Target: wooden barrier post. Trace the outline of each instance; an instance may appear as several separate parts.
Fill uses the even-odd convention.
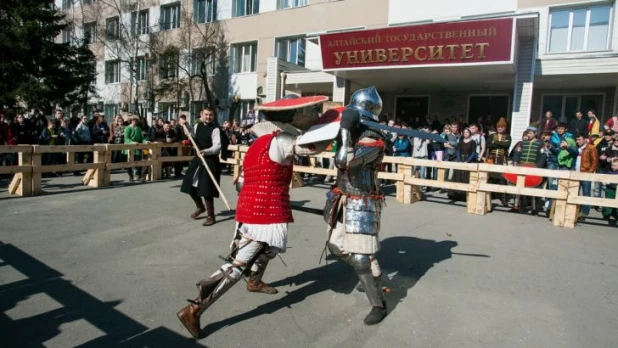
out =
[[[569,204],[567,198],[567,202],[564,217],[564,222],[563,227],[574,228],[578,218],[579,206],[575,204]],[[580,185],[578,180],[572,180],[568,179],[568,197],[577,197],[579,194]]]
[[[105,147],[101,145],[102,146],[97,146],[93,152],[93,163],[97,164],[100,166],[91,170],[93,170],[92,181],[91,179],[87,186],[98,188],[96,187],[101,187],[105,186],[105,178],[106,162],[107,152]]]
[[[41,172],[34,169],[42,165],[42,161],[40,149],[40,145],[33,145],[33,148],[31,164],[33,169],[32,177],[32,195],[37,195],[43,192],[41,187],[42,183],[42,176]]]
[[[466,197],[467,207],[468,213],[472,214],[476,214],[476,207],[478,196],[476,189],[478,188],[479,180],[479,171],[470,171],[470,187],[476,188],[473,190],[475,191],[467,192]]]
[[[552,201],[552,206],[553,214],[550,214],[550,219],[552,219],[554,226],[560,227],[564,227],[565,223],[565,219],[567,210],[567,199],[562,200],[554,199]],[[566,179],[560,179],[558,183],[558,191],[563,192],[568,194],[570,180]]]
[[[105,150],[104,167],[101,169],[103,173],[102,184],[104,186],[110,186],[111,184],[111,170],[108,166],[112,161],[112,152],[109,145],[105,145]]]
[[[17,190],[17,194],[21,196],[33,196],[33,184],[32,161],[33,156],[32,151],[32,147],[29,152],[19,152],[19,166],[30,166],[30,170],[21,173],[21,183]]]
[[[66,153],[66,160],[69,165],[75,164],[75,152],[73,151],[71,151],[71,147],[70,146],[68,150]]]
[[[479,169],[477,183],[476,187],[477,187],[475,206],[474,214],[479,215],[484,215],[488,212],[487,203],[491,205],[491,201],[490,196],[487,192],[479,191],[478,188],[480,186],[488,183],[488,172],[484,171],[480,171],[480,167]]]
[[[149,147],[150,159],[152,163],[150,167],[150,178],[149,176],[150,181],[155,181],[161,179],[162,163],[162,157],[161,155],[162,151],[162,147],[158,144],[151,144],[150,149]]]
[[[421,199],[418,195],[420,191],[418,186],[407,184],[403,181],[400,181],[403,185],[403,204],[411,204]],[[403,167],[403,171],[402,169],[404,179],[412,176],[412,166],[405,164],[399,164],[398,167]],[[397,183],[399,185],[400,182]]]
[[[238,145],[230,145],[230,147],[234,146],[234,159],[235,161],[233,169],[233,179],[235,180],[239,177],[240,173],[241,165],[241,153],[240,149]]]
[[[404,197],[405,195],[404,191],[405,185],[403,180],[401,181],[397,181],[396,184],[396,202],[399,203],[404,203]],[[398,163],[400,164],[392,164],[397,166],[397,173],[399,174],[403,174],[405,180],[406,176],[405,175],[405,171],[403,163]]]
[[[440,182],[444,182],[445,180],[446,174],[446,170],[443,168],[437,168],[438,170],[437,181]]]
[[[32,147],[27,147],[29,148],[15,153],[19,154],[18,155],[18,163],[19,171],[14,173],[14,174],[8,188],[9,194],[13,195],[26,196],[32,196]]]

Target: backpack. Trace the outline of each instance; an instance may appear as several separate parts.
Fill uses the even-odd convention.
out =
[[[228,148],[230,144],[230,141],[228,136],[226,132],[219,128],[220,132],[220,139],[221,145],[220,156],[222,160],[226,160],[231,157],[232,157],[232,152]]]

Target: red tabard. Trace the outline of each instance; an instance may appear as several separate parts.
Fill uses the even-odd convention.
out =
[[[236,214],[236,220],[243,223],[256,224],[288,223],[293,221],[289,198],[289,186],[291,182],[293,171],[293,165],[283,166],[271,160],[269,156],[270,143],[276,134],[268,134],[260,137],[253,143],[247,152],[243,162],[244,182],[239,196]]]

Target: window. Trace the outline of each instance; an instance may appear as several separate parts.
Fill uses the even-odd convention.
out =
[[[72,0],[62,0],[62,10],[67,10],[71,8],[72,4]]]
[[[172,119],[177,119],[178,115],[178,108],[177,108],[175,103],[166,103],[160,102],[159,104],[159,108],[158,117],[162,117],[164,120],[168,121]]]
[[[72,42],[72,29],[70,28],[66,28],[66,29],[61,31],[61,35],[62,37],[61,39],[63,44],[71,44]]]
[[[117,61],[106,61],[105,64],[105,83],[107,84],[112,83],[116,83],[120,82],[120,62],[116,60]]]
[[[148,110],[145,105],[144,103],[138,103],[137,106],[137,110],[133,111],[139,114],[141,118],[146,119],[148,114]],[[133,105],[133,108],[135,108],[135,105]]]
[[[83,4],[92,4],[96,2],[96,0],[82,0]]]
[[[597,115],[601,120],[604,97],[602,94],[590,94],[588,95],[544,95],[542,99],[542,106],[540,114],[542,118],[546,111],[551,111],[555,119],[565,122],[569,122],[575,118],[575,114],[577,111],[581,111],[585,118],[588,111],[593,109],[597,111]]]
[[[548,53],[592,51],[605,50],[609,48],[609,26],[612,13],[612,9],[611,5],[597,6],[555,10],[550,13],[550,27]]]
[[[91,22],[89,23],[85,23],[84,26],[84,38],[88,44],[96,43],[97,39],[97,29],[96,22]]]
[[[176,78],[178,75],[178,56],[173,54],[168,54],[170,55],[160,56],[159,61],[159,77],[162,79],[167,79]]]
[[[140,57],[137,57],[136,62],[136,69],[134,73],[135,73],[136,79],[138,81],[142,81],[147,79],[148,73],[147,68],[148,70],[148,64],[144,56]]]
[[[239,120],[241,125],[246,124],[247,124],[247,115],[249,111],[255,107],[255,100],[241,100],[240,104],[237,109],[233,119],[235,119]],[[254,111],[255,115],[257,118],[257,111]],[[253,119],[252,121],[253,123],[257,120]]]
[[[307,5],[307,0],[278,0],[277,4],[277,8],[280,9],[291,8],[305,6]]]
[[[259,0],[233,0],[233,17],[238,17],[256,14],[259,13]]]
[[[192,53],[191,60],[191,75],[201,74],[202,65],[204,65],[206,72],[207,76],[213,76],[215,73],[215,54],[212,50],[204,49],[194,49]]]
[[[118,114],[118,105],[116,104],[105,104],[104,109],[104,114],[106,121],[108,124],[112,124],[115,116]]]
[[[252,72],[256,72],[257,54],[257,43],[250,43],[246,44],[237,44],[231,46],[231,50],[233,69],[233,73]]]
[[[119,37],[119,17],[112,17],[106,19],[106,38],[110,40],[117,40]]]
[[[276,44],[276,56],[281,59],[291,63],[299,65],[304,67],[305,63],[305,38],[287,38],[285,39],[277,39]]]
[[[131,30],[134,35],[141,35],[149,33],[149,10],[145,9],[138,12],[131,12]]]
[[[194,0],[194,23],[201,23],[212,22],[217,20],[217,0]]]
[[[168,30],[178,28],[180,27],[180,12],[181,8],[179,3],[169,5],[161,6],[160,26],[161,30]]]

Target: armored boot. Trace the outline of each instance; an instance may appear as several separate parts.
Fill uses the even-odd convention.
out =
[[[196,210],[189,216],[193,219],[195,219],[200,215],[206,211],[206,208],[203,203],[200,197],[196,195],[191,194],[191,197],[196,205]]]
[[[194,338],[198,339],[202,337],[200,319],[203,312],[208,308],[240,279],[241,275],[241,271],[229,264],[225,264],[220,270],[216,272],[210,277],[201,281],[196,284],[199,294],[195,300],[188,300],[190,304],[181,309],[177,314],[179,319],[191,334]]]
[[[270,250],[270,248],[266,248],[262,251],[261,251],[251,269],[249,279],[247,283],[247,290],[250,292],[257,292],[267,294],[277,294],[279,290],[263,282],[262,279],[264,273],[270,260],[276,256],[276,253]]]
[[[375,325],[382,321],[387,316],[387,310],[386,303],[383,296],[381,277],[375,277],[370,273],[358,274],[360,282],[359,288],[361,286],[366,294],[370,303],[373,307],[369,314],[365,317],[364,322],[367,325]]]
[[[179,319],[190,333],[195,339],[199,339],[201,337],[201,333],[200,318],[202,311],[201,301],[199,297],[194,300],[189,300],[190,304],[180,310],[177,314]]]
[[[214,199],[212,198],[204,198],[207,216],[203,224],[203,226],[210,226],[214,224],[215,224],[214,203]]]

